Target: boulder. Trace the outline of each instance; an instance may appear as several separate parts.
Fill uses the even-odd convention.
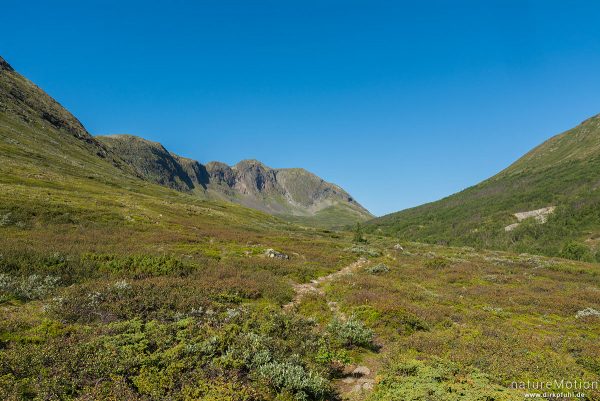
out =
[[[592,308],[587,308],[577,312],[575,317],[578,319],[580,318],[591,317],[600,317],[600,311],[596,310]]]
[[[283,253],[276,251],[273,249],[268,249],[265,251],[265,255],[270,258],[282,259],[286,260],[289,259],[289,256]]]
[[[367,376],[370,375],[371,372],[369,368],[365,366],[358,366],[353,370],[352,374],[357,377]]]

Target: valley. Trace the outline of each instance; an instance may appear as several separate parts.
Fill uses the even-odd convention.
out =
[[[440,202],[369,221],[371,214],[340,188],[300,169],[272,169],[252,159],[233,166],[196,162],[168,152],[162,145],[134,137],[99,137],[91,135],[72,114],[0,58],[0,398],[7,400],[318,400],[381,401],[386,400],[486,401],[523,400],[525,392],[513,384],[530,380],[600,380],[600,266],[592,256],[597,247],[591,244],[580,258],[564,253],[565,243],[595,238],[598,227],[596,151],[598,116],[542,146],[493,179]],[[586,391],[586,400],[600,400],[598,388]],[[503,228],[516,223],[521,224],[508,232]]]

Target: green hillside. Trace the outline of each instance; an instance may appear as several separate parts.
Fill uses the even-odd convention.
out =
[[[464,245],[566,257],[585,260],[599,260],[600,239],[600,115],[587,120],[575,128],[552,138],[531,151],[499,174],[477,185],[442,200],[375,219],[368,224],[368,230],[392,235],[400,238],[439,244]],[[549,207],[557,207],[544,224],[532,217],[519,223],[515,213],[537,210]],[[517,223],[512,230],[507,231],[506,227]]]

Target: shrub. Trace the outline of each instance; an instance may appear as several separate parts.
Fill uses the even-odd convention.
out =
[[[522,394],[511,392],[502,387],[493,384],[487,376],[475,369],[462,369],[458,366],[446,361],[436,359],[432,361],[403,360],[392,363],[387,369],[375,392],[369,400],[373,401],[396,400],[414,401],[421,400],[452,401],[459,399],[466,401],[495,400],[500,401],[514,401],[522,399]]]
[[[372,346],[374,335],[373,331],[365,326],[364,324],[353,316],[352,316],[346,321],[342,321],[336,318],[329,324],[328,329],[329,333],[338,341],[345,346],[357,346],[368,347]]]
[[[0,249],[0,273],[6,273],[15,276],[29,276],[36,275],[44,277],[49,276],[60,277],[61,284],[67,285],[84,278],[89,278],[93,276],[92,271],[85,266],[79,263],[79,258],[70,258],[58,252],[54,252],[49,254],[44,252],[35,252],[19,250],[12,250]]]
[[[428,268],[430,268],[437,269],[446,267],[450,265],[450,261],[442,257],[435,257],[435,258],[427,260],[424,262],[424,266]]]
[[[585,260],[590,259],[590,251],[588,247],[578,242],[574,241],[570,241],[563,247],[561,251],[560,256],[567,259],[578,260],[582,261]]]
[[[356,245],[352,247],[347,249],[349,251],[353,253],[365,256],[373,257],[377,257],[381,256],[381,252],[375,248],[369,247],[365,245]]]
[[[190,266],[186,265],[181,261],[171,256],[164,255],[160,256],[144,255],[137,255],[125,257],[120,257],[113,255],[85,254],[82,259],[85,261],[91,261],[97,263],[99,270],[102,272],[139,278],[162,276],[168,275],[183,276],[189,274],[192,270]]]
[[[0,292],[12,297],[22,300],[31,300],[44,298],[54,291],[60,281],[60,277],[52,276],[44,276],[35,274],[27,276],[13,276],[6,274],[0,274]]]
[[[272,362],[259,366],[257,370],[258,374],[269,383],[269,385],[279,391],[288,391],[294,394],[297,400],[320,399],[330,392],[329,382],[319,374],[307,370],[299,365],[287,361],[285,362]]]
[[[333,365],[338,367],[342,367],[350,363],[351,359],[349,356],[347,351],[343,349],[339,349],[329,346],[329,344],[322,344],[316,356],[316,361],[321,364],[329,365]]]
[[[374,266],[370,266],[365,269],[366,272],[374,275],[386,273],[390,271],[389,267],[382,263],[381,263]]]
[[[354,236],[353,241],[356,243],[365,243],[368,241],[364,238],[363,234],[363,231],[361,226],[360,223],[357,223],[354,232]]]

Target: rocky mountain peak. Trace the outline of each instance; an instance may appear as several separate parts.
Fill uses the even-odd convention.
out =
[[[225,163],[213,161],[206,164],[206,169],[212,182],[217,185],[221,185],[232,188],[235,184],[235,173],[231,167]]]
[[[248,194],[254,193],[269,192],[277,189],[277,182],[275,170],[269,168],[262,163],[256,160],[244,160],[233,166],[237,176],[236,185],[241,192]]]

